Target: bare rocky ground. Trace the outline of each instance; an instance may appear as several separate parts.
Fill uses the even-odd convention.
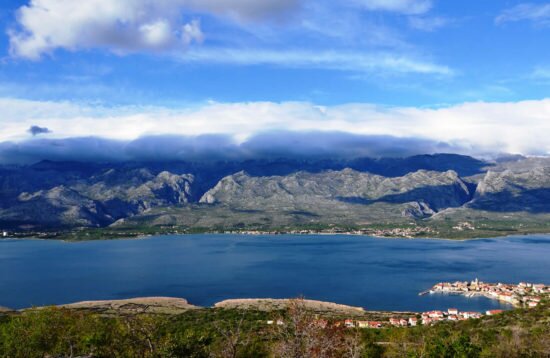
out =
[[[167,297],[143,297],[129,299],[115,300],[85,301],[57,306],[61,308],[94,313],[107,316],[130,316],[143,314],[164,315],[178,315],[193,310],[206,310],[210,309],[229,310],[249,310],[269,312],[285,311],[292,299],[272,299],[268,298],[254,299],[231,299],[218,302],[212,307],[203,307],[190,304],[186,299]],[[308,310],[322,317],[363,319],[376,320],[386,320],[396,315],[406,318],[416,316],[415,312],[367,311],[363,308],[327,302],[303,299],[303,303]],[[5,308],[4,312],[0,309],[0,313],[10,313],[23,312],[28,310],[13,311]]]
[[[288,307],[290,300],[286,299],[231,299],[219,302],[214,305],[215,308],[232,309],[239,309],[244,310],[251,309],[263,311],[272,311],[283,310]],[[355,316],[359,315],[363,316],[366,312],[363,308],[338,304],[329,302],[310,300],[303,300],[303,303],[307,309],[316,312],[326,314],[343,314]]]
[[[181,298],[161,297],[145,297],[141,298],[137,298],[117,300],[86,301],[63,305],[58,307],[74,310],[91,311],[96,313],[108,315],[117,315],[152,314],[165,314],[169,315],[178,314],[191,310],[200,309],[200,307],[189,304],[187,300]]]

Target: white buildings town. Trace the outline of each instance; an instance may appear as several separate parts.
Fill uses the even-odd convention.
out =
[[[431,293],[437,293],[460,294],[470,297],[478,295],[512,304],[518,307],[536,307],[540,302],[543,296],[550,295],[550,286],[543,284],[537,284],[521,282],[516,285],[512,284],[494,283],[485,283],[477,279],[470,282],[456,282],[452,283],[446,282],[439,283],[435,285],[428,291],[420,294]]]
[[[470,282],[456,282],[452,283],[444,282],[436,284],[430,290],[419,293],[420,295],[437,293],[458,294],[464,295],[468,297],[479,295],[509,303],[519,307],[533,308],[538,306],[543,300],[550,299],[550,286],[543,284],[535,284],[522,282],[516,285],[499,283],[485,283],[476,279]],[[504,312],[503,310],[489,310],[484,313],[467,311],[463,312],[456,308],[449,308],[445,311],[436,310],[419,313],[412,317],[410,313],[404,317],[393,317],[386,321],[371,321],[351,319],[334,322],[333,325],[338,327],[355,328],[365,328],[376,329],[390,326],[399,327],[413,327],[420,324],[425,325],[432,325],[444,321],[461,321],[471,319],[478,319],[484,316],[492,316],[500,314]],[[323,321],[323,328],[328,325],[328,321]],[[275,321],[267,321],[268,324],[273,324]],[[284,324],[280,319],[277,324]]]
[[[550,298],[550,286],[543,284],[535,284],[522,282],[516,285],[499,283],[488,283],[482,282],[477,279],[470,282],[457,282],[451,283],[445,282],[436,284],[429,290],[421,293],[421,295],[429,293],[437,293],[460,294],[470,297],[481,295],[490,298],[506,302],[519,307],[525,307],[530,308],[537,307],[543,299]],[[456,308],[448,308],[447,311],[434,310],[421,313],[416,317],[410,317],[407,319],[400,317],[393,317],[386,321],[382,322],[376,321],[356,321],[349,319],[344,322],[344,326],[351,328],[355,327],[360,328],[382,328],[387,326],[404,327],[413,327],[419,324],[426,325],[431,325],[443,321],[461,321],[471,319],[477,319],[485,316],[491,316],[499,314],[504,310],[489,310],[484,313],[478,312],[461,311]]]

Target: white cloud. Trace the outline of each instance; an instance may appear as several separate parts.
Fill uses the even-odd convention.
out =
[[[268,18],[276,18],[285,15],[290,11],[298,8],[303,0],[181,0],[190,8],[199,12],[207,12],[217,15],[231,17],[237,20],[242,21],[256,20]]]
[[[160,47],[164,47],[169,45],[172,39],[171,26],[166,20],[158,20],[158,21],[140,26],[139,30],[143,38],[144,43],[148,46],[153,48]]]
[[[297,6],[299,0],[156,0],[89,0],[83,1],[61,0],[32,0],[29,4],[18,9],[17,14],[18,28],[9,30],[10,44],[10,51],[13,56],[36,59],[59,48],[74,50],[89,48],[106,48],[112,51],[121,53],[144,50],[154,50],[170,47],[178,47],[202,36],[198,22],[182,23],[181,17],[196,12],[200,13],[205,12],[220,16],[228,16],[240,21],[273,16]]]
[[[536,67],[533,71],[531,75],[531,78],[535,79],[546,80],[550,80],[550,67]]]
[[[364,73],[411,73],[442,76],[454,75],[452,68],[412,54],[411,46],[407,44],[389,28],[364,22],[358,8],[375,11],[379,10],[407,14],[420,14],[429,10],[432,0],[348,0],[342,3],[308,0],[91,0],[82,1],[62,0],[26,0],[30,3],[17,9],[17,27],[8,30],[11,56],[36,60],[59,49],[74,51],[89,49],[102,49],[118,54],[145,52],[161,53],[188,62],[239,65],[269,65],[293,68],[312,68]],[[301,20],[273,26],[262,26],[257,21],[287,19],[292,11]],[[204,13],[233,20],[231,24],[208,16],[203,19],[211,33],[204,33],[199,19]],[[309,47],[295,48],[308,39],[312,39]],[[202,43],[206,38],[212,39],[203,46],[190,46],[195,43]],[[347,50],[335,50],[339,45]],[[339,17],[332,16],[342,10]],[[423,25],[435,27],[440,24]]]
[[[448,25],[451,22],[450,19],[443,17],[415,17],[417,16],[409,18],[409,25],[416,30],[427,31],[429,32],[434,31]]]
[[[201,43],[204,39],[204,35],[201,29],[200,22],[197,20],[193,20],[192,22],[184,25],[182,31],[182,39],[186,45],[191,44],[189,43],[196,42]]]
[[[432,0],[351,0],[368,10],[379,11],[384,11],[400,13],[411,15],[423,14],[430,10],[432,6]]]
[[[504,10],[500,15],[496,17],[495,21],[498,25],[506,22],[514,22],[528,20],[532,21],[539,25],[546,26],[550,26],[550,3],[540,4],[522,3],[511,8]]]
[[[446,66],[403,55],[386,53],[369,53],[342,51],[281,50],[221,48],[198,48],[189,51],[179,59],[184,62],[217,63],[241,65],[271,65],[295,68],[305,67],[355,72],[377,72],[403,74],[407,73],[428,74],[446,76],[453,75],[453,70]]]
[[[112,108],[90,107],[67,103],[38,102],[1,98],[0,105],[3,115],[0,141],[19,141],[29,139],[28,128],[33,125],[48,128],[53,132],[43,135],[48,138],[64,138],[94,136],[112,139],[130,140],[149,135],[176,135],[195,136],[207,134],[224,134],[241,141],[257,133],[286,130],[293,131],[309,131],[344,132],[362,135],[386,135],[421,139],[447,143],[453,147],[462,147],[472,154],[500,153],[505,152],[532,155],[550,155],[550,142],[547,137],[550,132],[550,99],[531,101],[500,103],[475,102],[435,109],[425,109],[409,107],[384,107],[367,104],[352,104],[333,106],[320,106],[310,103],[296,102],[208,103],[194,108],[172,109],[153,107],[128,107]]]

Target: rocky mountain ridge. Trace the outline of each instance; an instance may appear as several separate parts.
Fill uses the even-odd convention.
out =
[[[530,214],[550,214],[550,160],[543,158],[514,158],[509,161],[489,163],[468,157],[452,155],[437,155],[395,159],[366,159],[347,161],[321,161],[301,162],[294,160],[252,161],[239,163],[229,162],[215,164],[187,163],[67,163],[45,162],[28,167],[0,167],[0,228],[17,228],[102,227],[119,224],[130,218],[137,218],[146,225],[220,226],[245,225],[249,223],[270,225],[311,223],[361,225],[367,223],[430,219],[443,212],[452,213],[454,209],[499,213],[522,212]]]
[[[421,170],[401,177],[391,178],[356,171],[352,169],[345,169],[340,171],[329,171],[321,173],[300,172],[286,176],[260,177],[253,177],[243,172],[223,178],[214,188],[205,193],[199,202],[207,204],[223,204],[243,210],[255,210],[260,209],[275,210],[283,208],[287,210],[315,212],[320,207],[336,207],[343,203],[366,205],[381,203],[415,205],[419,210],[416,215],[407,210],[408,215],[416,216],[430,215],[443,208],[461,206],[471,198],[470,190],[454,171],[436,172]]]

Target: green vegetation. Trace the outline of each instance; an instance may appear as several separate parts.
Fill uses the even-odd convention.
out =
[[[335,325],[335,317],[324,319],[305,309],[300,300],[294,300],[286,311],[268,312],[250,310],[214,309],[191,310],[178,315],[130,315],[104,316],[92,312],[54,308],[37,309],[0,316],[0,357],[10,358],[57,357],[284,357],[518,357],[546,357],[550,355],[550,311],[546,303],[535,309],[520,309],[481,319],[458,322],[447,322],[428,327],[369,329],[348,329]],[[267,320],[276,320],[281,318],[285,325],[267,324]]]
[[[217,226],[212,228],[165,225],[147,225],[119,227],[70,229],[57,231],[31,232],[12,233],[11,236],[26,238],[33,237],[45,239],[54,239],[72,241],[105,240],[131,238],[159,235],[184,234],[198,234],[231,232],[235,233],[255,231],[259,233],[284,233],[304,231],[329,233],[328,232],[344,233],[367,229],[366,235],[374,235],[368,232],[383,231],[388,232],[388,237],[399,236],[391,234],[395,229],[412,230],[412,237],[421,238],[457,239],[458,240],[516,235],[543,234],[550,233],[550,221],[534,220],[487,220],[467,217],[463,220],[473,225],[475,230],[466,229],[462,230],[455,229],[459,222],[447,219],[437,221],[423,220],[411,221],[407,223],[379,223],[360,226],[346,225],[311,224],[278,226],[254,225]]]

